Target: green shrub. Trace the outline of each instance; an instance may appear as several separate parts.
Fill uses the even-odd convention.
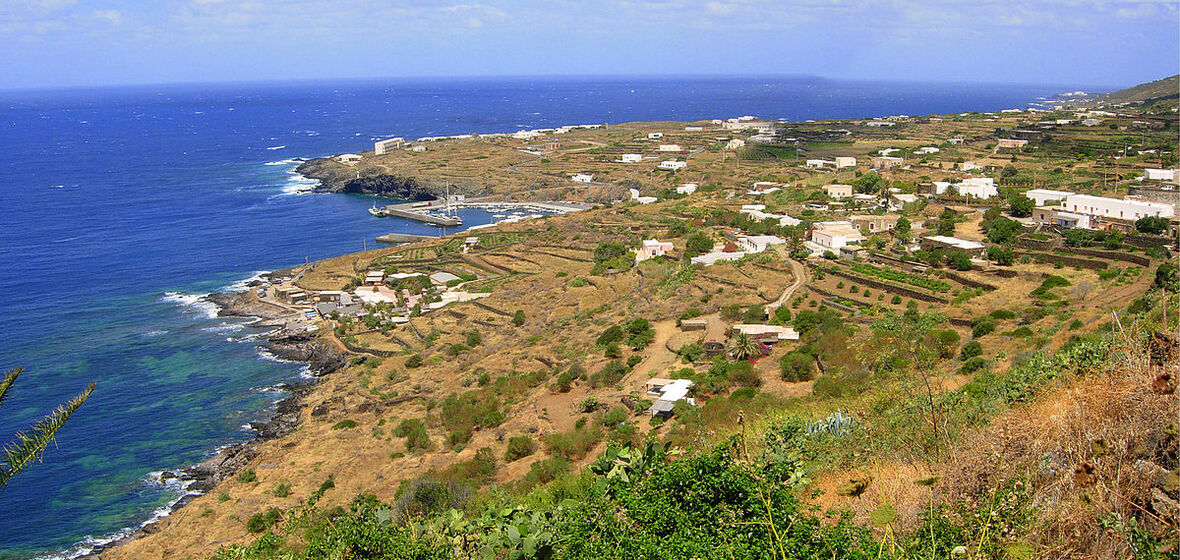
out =
[[[273,507],[264,512],[257,513],[250,517],[246,524],[247,530],[251,533],[259,533],[269,529],[279,522],[282,516],[282,511]]]
[[[623,362],[618,360],[612,360],[602,367],[601,369],[590,376],[590,383],[593,388],[615,385],[630,371]]]
[[[354,421],[350,419],[346,419],[336,423],[330,428],[334,430],[348,429],[355,428],[358,424]]]
[[[538,447],[537,442],[527,435],[522,435],[509,438],[504,458],[505,462],[512,462],[535,453]]]
[[[1013,319],[1016,317],[1015,313],[1009,310],[1003,309],[997,309],[990,314],[991,317],[1000,320],[1008,320]]]
[[[678,354],[685,363],[691,363],[701,358],[704,354],[703,347],[697,343],[692,343],[681,347],[677,352]]]
[[[480,345],[482,342],[482,336],[477,330],[472,330],[467,333],[465,337],[465,343],[467,347],[473,348]]]
[[[404,419],[393,432],[395,436],[404,438],[407,451],[425,450],[430,448],[430,439],[425,425],[423,421],[419,419]]]
[[[236,476],[236,480],[240,483],[252,483],[257,481],[257,477],[256,472],[252,469],[246,469],[239,472]]]
[[[291,484],[284,482],[280,482],[282,483],[278,483],[272,491],[273,495],[278,498],[283,498],[289,496],[291,492]]]
[[[968,359],[962,364],[959,371],[963,374],[970,374],[982,370],[988,366],[988,361],[981,357],[976,356]]]
[[[587,396],[578,403],[578,410],[582,413],[591,413],[597,410],[600,404],[597,398],[593,396]]]
[[[982,353],[982,346],[977,340],[972,340],[963,346],[960,353],[960,360],[964,361],[974,357],[980,356]]]
[[[421,366],[423,362],[422,356],[419,354],[413,354],[407,358],[405,363],[405,367],[411,369],[416,368]]]
[[[523,310],[516,310],[513,315],[511,322],[513,326],[517,327],[521,327],[525,324],[526,318]]]
[[[728,369],[728,375],[730,383],[741,387],[754,388],[760,387],[763,383],[763,381],[750,362],[741,361],[730,365]]]
[[[619,342],[623,340],[625,334],[621,326],[617,325],[612,325],[603,331],[596,340],[596,345],[605,347],[613,343]]]
[[[589,281],[585,277],[579,276],[573,279],[570,283],[570,287],[578,288],[580,287],[584,287],[589,285]]]
[[[796,350],[789,352],[781,357],[779,361],[780,367],[780,375],[783,380],[793,382],[811,380],[815,366],[815,361],[813,357],[809,355]]]
[[[996,321],[990,317],[984,317],[973,321],[972,334],[976,338],[984,336],[994,331],[996,327]]]

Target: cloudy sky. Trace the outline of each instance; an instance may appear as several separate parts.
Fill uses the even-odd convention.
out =
[[[940,0],[594,0],[339,0],[0,0],[0,89],[94,85],[286,79],[526,75],[735,75],[809,74],[831,78],[1123,86],[1176,74],[1180,65],[1179,1],[1066,0],[978,1]]]

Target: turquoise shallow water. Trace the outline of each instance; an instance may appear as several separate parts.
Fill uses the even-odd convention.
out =
[[[62,432],[41,463],[22,474],[0,497],[0,560],[65,553],[150,519],[179,496],[181,489],[152,483],[151,473],[197,463],[218,447],[252,436],[242,425],[261,418],[280,394],[271,387],[300,377],[301,365],[262,359],[250,337],[259,334],[240,320],[215,319],[195,296],[225,289],[257,272],[361,249],[364,241],[391,231],[431,233],[432,226],[367,216],[372,198],[340,195],[293,195],[292,158],[370,149],[373,138],[512,131],[521,128],[638,120],[718,118],[751,114],[771,118],[859,117],[1010,108],[1075,87],[855,83],[793,78],[621,79],[513,79],[196,86],[38,92],[0,92],[0,204],[7,212],[0,233],[0,302],[0,366],[28,368],[16,391],[0,410],[0,439],[23,427],[94,380],[99,388]],[[489,220],[481,210],[463,216],[469,225]]]

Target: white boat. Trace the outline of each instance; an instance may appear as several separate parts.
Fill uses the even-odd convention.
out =
[[[383,216],[382,210],[377,208],[375,204],[374,202],[374,204],[368,211],[372,216],[379,217]]]

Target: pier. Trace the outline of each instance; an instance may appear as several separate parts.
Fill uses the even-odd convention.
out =
[[[455,205],[448,205],[441,200],[424,202],[415,202],[399,204],[391,204],[379,209],[371,209],[370,213],[376,216],[388,216],[404,218],[439,226],[457,226],[462,225],[462,220],[456,216],[436,215],[431,211],[447,209]]]

